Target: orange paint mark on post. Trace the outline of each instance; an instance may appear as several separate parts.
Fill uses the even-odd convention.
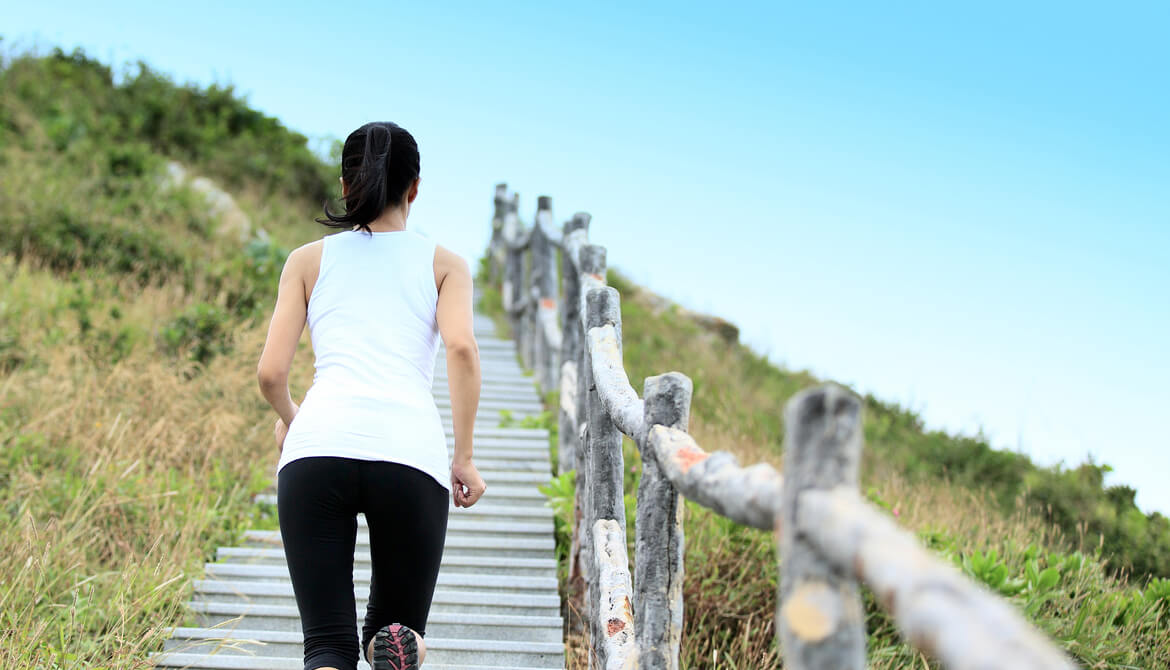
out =
[[[543,309],[555,309],[556,305],[555,299],[547,298],[542,298],[540,302],[540,307]]]
[[[604,283],[605,279],[603,276],[597,273],[588,273],[588,276],[600,282]]]
[[[696,464],[706,460],[710,454],[699,448],[689,445],[685,445],[674,454],[673,459],[678,463],[680,471],[684,473]]]

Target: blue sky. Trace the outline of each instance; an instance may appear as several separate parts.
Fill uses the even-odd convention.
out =
[[[1139,506],[1170,513],[1170,442],[1164,425],[1170,401],[1170,88],[1170,3],[926,3],[691,4],[687,3],[306,3],[70,3],[45,1],[0,8],[0,30],[9,46],[80,46],[115,64],[139,58],[183,81],[234,83],[258,107],[311,137],[341,137],[368,119],[393,119],[412,131],[422,148],[423,189],[410,223],[472,260],[486,244],[493,186],[504,180],[522,194],[521,214],[530,217],[537,194],[552,194],[557,221],[583,209],[593,214],[592,239],[608,248],[610,263],[657,292],[740,324],[745,341],[783,365],[811,370],[921,411],[930,426],[971,433],[982,428],[997,446],[1023,450],[1041,462],[1075,464],[1090,455],[1117,468],[1108,481],[1136,486]]]

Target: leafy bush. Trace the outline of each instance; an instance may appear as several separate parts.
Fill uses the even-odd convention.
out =
[[[552,477],[548,483],[537,487],[548,499],[547,505],[553,509],[558,564],[562,572],[567,573],[567,562],[574,519],[574,509],[576,474],[576,470],[569,470]],[[561,574],[562,583],[567,575]]]
[[[165,350],[172,354],[186,353],[189,359],[205,366],[214,356],[226,353],[231,350],[231,341],[228,329],[229,315],[218,307],[204,303],[199,303],[192,306],[179,315],[160,331],[160,340]]]
[[[167,238],[154,231],[128,229],[92,219],[78,207],[70,203],[45,203],[41,216],[19,219],[8,218],[0,221],[0,249],[11,251],[18,261],[29,255],[36,258],[54,270],[65,272],[86,268],[93,268],[136,276],[141,284],[156,283],[173,276],[185,277],[189,271],[187,256],[169,244]]]
[[[227,309],[233,314],[242,317],[253,317],[270,308],[276,296],[280,276],[289,251],[266,239],[252,238],[240,252],[232,255],[211,271],[212,285],[225,292]]]
[[[318,204],[330,196],[335,172],[308,149],[307,137],[286,128],[278,120],[251,108],[232,86],[179,84],[141,62],[128,69],[116,84],[112,69],[77,49],[69,53],[54,48],[47,56],[18,55],[0,68],[0,90],[7,91],[0,103],[0,117],[8,122],[0,126],[21,130],[17,105],[25,108],[43,124],[41,133],[13,133],[13,139],[31,148],[36,136],[45,137],[57,151],[66,151],[73,144],[97,137],[111,146],[145,144],[154,152],[197,166],[202,172],[230,183],[247,183],[273,194],[283,194]],[[154,159],[137,149],[111,153],[112,174],[145,174]]]

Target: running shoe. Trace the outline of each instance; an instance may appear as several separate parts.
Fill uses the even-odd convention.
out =
[[[376,634],[373,649],[373,670],[418,670],[419,666],[417,641],[413,629],[396,622],[380,629]]]

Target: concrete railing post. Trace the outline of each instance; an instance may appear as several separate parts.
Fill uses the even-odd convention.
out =
[[[593,378],[590,347],[585,347],[584,375],[587,392],[587,455],[588,483],[590,494],[589,527],[592,531],[597,521],[613,521],[623,534],[626,524],[624,505],[622,435],[607,412]],[[585,325],[586,330],[608,324],[613,325],[617,333],[620,348],[621,333],[620,298],[615,288],[607,287],[591,289],[586,297],[587,311]],[[600,601],[607,595],[599,588],[598,573],[594,572],[590,577],[589,601],[588,608],[593,649],[602,666],[606,668],[607,640],[616,632],[601,615],[605,609]],[[623,625],[622,630],[628,635],[628,625]],[[622,566],[613,566],[619,575]],[[599,547],[593,546],[592,551],[597,552]],[[596,555],[595,560],[604,558]]]
[[[557,357],[544,326],[546,318],[554,317],[557,309],[556,292],[556,261],[550,236],[553,226],[551,196],[539,196],[534,232],[538,229],[540,233],[532,238],[532,262],[534,297],[533,325],[535,350],[534,355],[535,372],[542,393],[548,393],[556,388],[558,373]]]
[[[503,226],[508,207],[507,190],[506,183],[496,184],[494,200],[494,212],[492,220],[492,235],[489,245],[488,257],[489,273],[489,281],[492,286],[498,286],[503,279],[504,265],[506,260],[505,247],[503,239]]]
[[[585,438],[589,425],[586,378],[587,349],[584,345],[584,332],[587,328],[586,315],[582,314],[580,319],[581,327],[581,344],[578,348],[580,356],[577,365],[576,415],[578,419],[578,437],[581,448],[576,450],[574,466],[576,473],[575,489],[577,502],[574,557],[579,573],[583,577],[588,598],[591,568],[593,561],[591,546],[592,527],[594,519],[590,517],[592,489],[587,465],[588,445]],[[606,275],[606,249],[597,245],[587,245],[581,249],[579,271],[582,276],[588,274]]]
[[[641,444],[642,470],[637,492],[634,597],[638,656],[641,670],[678,670],[683,619],[684,542],[682,519],[683,509],[682,498],[663,473],[650,446]],[[643,392],[645,425],[649,427],[658,424],[686,431],[688,424],[693,385],[689,378],[677,371],[646,378]]]
[[[515,248],[511,245],[518,241],[524,232],[518,218],[518,204],[519,194],[513,194],[512,200],[508,205],[502,232],[506,245],[506,257],[503,296],[503,305],[508,316],[514,341],[520,346],[523,335],[523,321],[516,309],[521,305],[524,288],[524,248]]]
[[[580,294],[580,270],[576,265],[576,261],[566,254],[562,270],[562,294],[560,303],[562,340],[561,344],[559,381],[560,389],[560,420],[558,436],[558,473],[563,473],[576,467],[576,453],[581,450],[576,427],[586,419],[577,412],[578,367],[583,343],[582,321],[579,308]],[[578,230],[588,230],[590,218],[588,214],[578,212],[563,228],[562,242],[566,241],[570,234]]]
[[[790,670],[860,670],[865,667],[865,635],[862,602],[852,570],[838,568],[818,552],[807,536],[799,531],[797,523],[799,495],[807,490],[826,490],[844,486],[857,489],[861,449],[861,406],[858,398],[839,386],[830,384],[800,392],[787,403],[785,414],[784,478],[782,487],[779,538],[781,580],[777,618],[785,665]]]

